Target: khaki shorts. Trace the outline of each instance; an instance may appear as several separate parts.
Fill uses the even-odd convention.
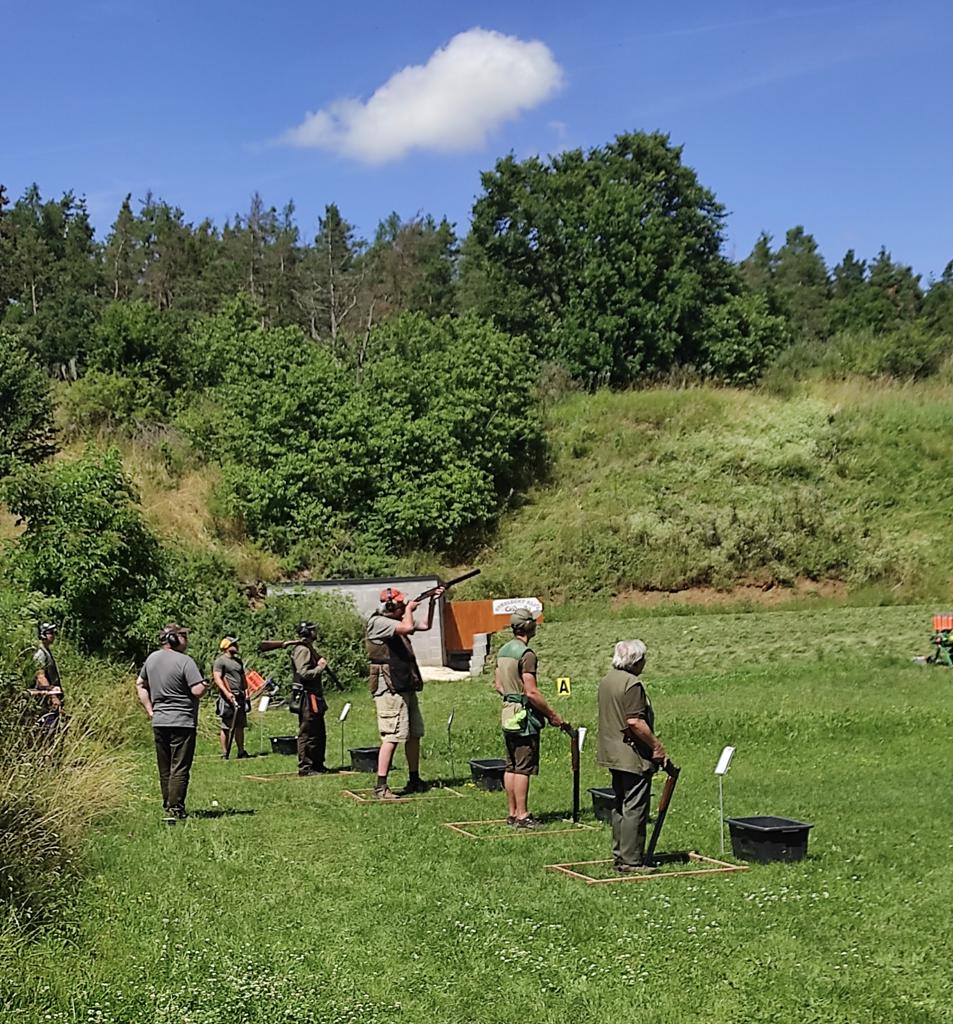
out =
[[[537,775],[539,771],[540,751],[540,735],[524,736],[504,733],[507,756],[504,771],[511,774],[530,775]]]
[[[376,706],[379,732],[382,742],[404,743],[409,739],[421,738],[424,734],[424,723],[420,712],[417,692],[412,691],[404,693],[385,693],[374,698]]]

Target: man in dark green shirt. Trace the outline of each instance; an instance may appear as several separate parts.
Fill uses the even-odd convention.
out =
[[[35,693],[44,697],[49,703],[44,705],[44,711],[39,720],[39,727],[45,735],[52,737],[60,726],[63,709],[63,695],[61,679],[57,663],[51,648],[56,639],[57,626],[50,622],[43,622],[37,628],[39,646],[33,657],[35,672]]]
[[[537,624],[533,613],[525,608],[518,608],[511,616],[512,639],[500,649],[497,658],[494,687],[504,700],[501,720],[507,756],[504,772],[504,784],[508,805],[507,823],[518,828],[533,828],[540,822],[528,812],[529,777],[539,773],[540,733],[547,719],[554,727],[562,727],[564,721],[547,703],[537,687],[537,656],[528,643],[536,633]]]
[[[213,681],[219,692],[217,711],[221,720],[220,743],[223,759],[229,759],[231,742],[237,744],[239,760],[249,757],[244,745],[244,734],[247,723],[247,684],[244,665],[239,653],[237,637],[226,636],[220,643],[220,655],[215,661],[213,667]]]
[[[327,704],[324,698],[322,674],[327,667],[327,662],[315,649],[318,633],[317,625],[312,622],[300,622],[296,629],[299,640],[288,644],[292,670],[292,688],[300,691],[299,726],[297,745],[299,776],[311,776],[325,773],[326,737],[325,715]]]
[[[598,684],[599,727],[597,762],[611,772],[615,801],[612,816],[613,838],[613,857],[616,869],[621,872],[650,870],[644,863],[646,828],[649,813],[652,776],[668,754],[654,733],[654,716],[651,704],[639,677],[645,666],[646,646],[640,639],[616,643],[611,669]]]

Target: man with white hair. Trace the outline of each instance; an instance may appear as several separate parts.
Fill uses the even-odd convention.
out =
[[[623,872],[643,872],[653,869],[644,863],[646,829],[650,805],[652,775],[667,757],[666,751],[654,732],[654,714],[640,677],[645,665],[646,645],[638,639],[616,643],[612,662],[612,668],[600,681],[598,689],[599,727],[597,762],[611,772],[615,801],[612,814],[613,856],[616,870]]]

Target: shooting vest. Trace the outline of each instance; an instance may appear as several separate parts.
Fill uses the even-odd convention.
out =
[[[376,692],[382,681],[390,693],[402,693],[422,690],[423,682],[409,638],[396,633],[391,636],[377,639],[367,638],[365,642],[370,663],[370,687],[372,694]],[[372,624],[379,614],[374,614],[369,621],[368,634]]]
[[[527,654],[535,654],[523,640],[514,637],[501,648],[497,656],[497,670],[502,690],[503,707],[501,717],[501,725],[504,732],[525,737],[538,735],[545,725],[545,721],[539,713],[529,702],[525,696],[522,677],[524,661]]]

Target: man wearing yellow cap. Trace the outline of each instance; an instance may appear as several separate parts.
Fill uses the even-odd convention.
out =
[[[216,709],[221,719],[220,743],[223,758],[228,760],[232,741],[237,743],[239,759],[250,757],[244,746],[244,733],[247,722],[246,705],[247,684],[244,665],[238,651],[238,638],[226,635],[220,643],[220,654],[213,664],[213,680],[219,692]]]

